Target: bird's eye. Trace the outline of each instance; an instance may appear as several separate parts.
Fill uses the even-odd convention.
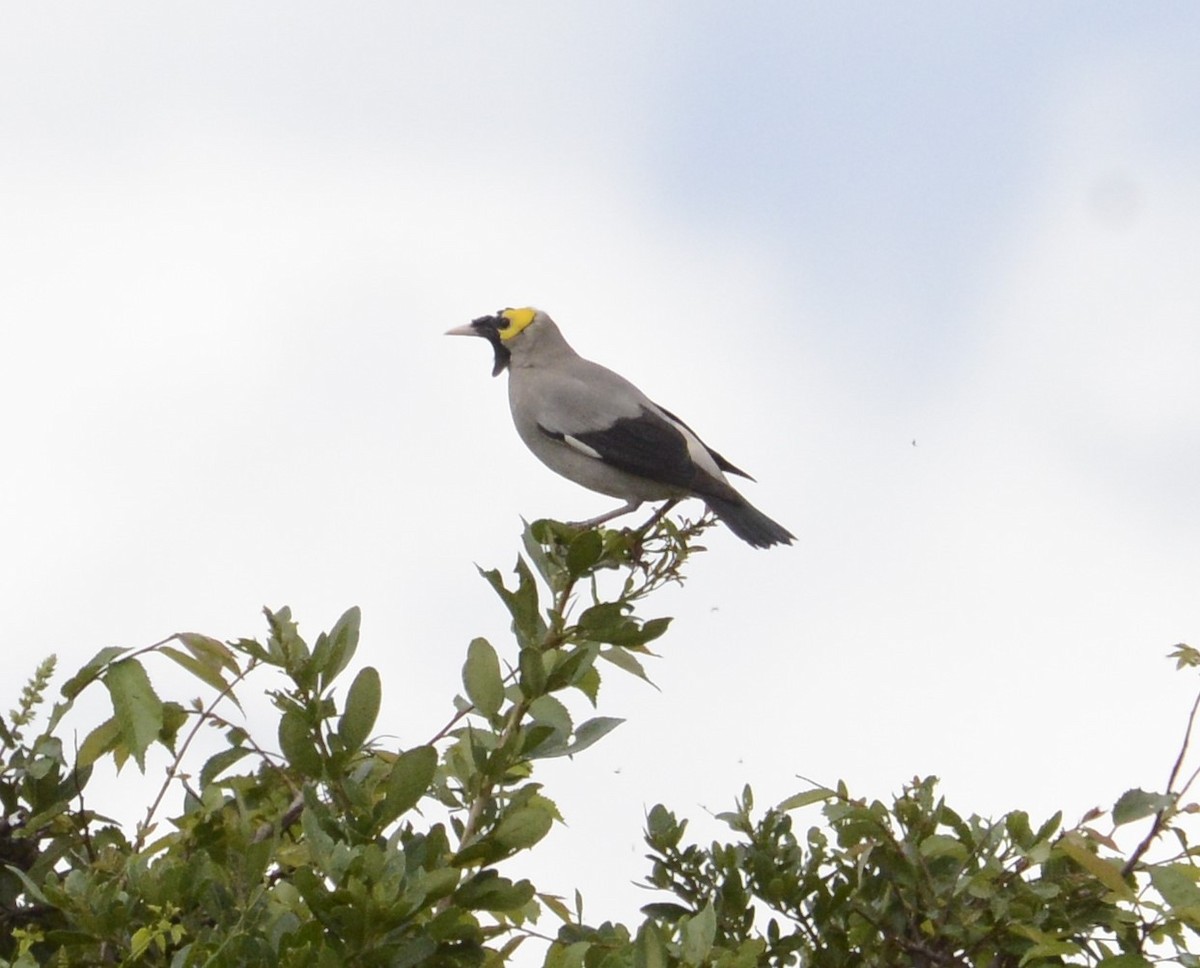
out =
[[[506,330],[511,324],[510,320],[502,316],[498,316],[496,322],[497,329],[502,330]]]

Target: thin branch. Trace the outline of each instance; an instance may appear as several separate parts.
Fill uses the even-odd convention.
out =
[[[472,800],[459,841],[459,851],[468,846],[477,834],[484,809],[491,800],[496,783],[496,779],[485,779],[477,796]],[[500,735],[496,749],[503,750],[512,739],[528,711],[530,701],[523,699],[512,707],[507,721]],[[503,771],[497,771],[501,776]]]
[[[145,821],[138,825],[138,833],[133,846],[134,853],[138,853],[143,849],[146,837],[150,830],[152,818],[161,804],[191,744],[218,705],[233,692],[235,686],[241,683],[258,664],[252,659],[245,669],[240,672],[210,703],[207,708],[200,712],[194,725],[187,735],[166,771],[166,777],[157,794],[147,810]],[[173,640],[175,635],[157,644],[162,645]],[[142,650],[138,654],[143,654],[148,650]]]
[[[1168,817],[1176,811],[1175,803],[1196,777],[1194,773],[1183,788],[1172,801],[1155,815],[1155,820],[1146,836],[1133,852],[1122,869],[1122,876],[1128,876],[1154,841],[1166,827]],[[1181,770],[1189,747],[1189,742],[1200,705],[1200,693],[1198,693],[1190,711],[1184,736],[1179,753],[1172,768],[1168,781],[1166,793],[1170,795]]]
[[[451,718],[425,745],[434,745],[440,740],[445,738],[456,725],[464,718],[474,711],[476,707],[472,704],[456,712]]]
[[[444,726],[427,741],[425,745],[433,746],[439,741],[447,737],[452,729],[462,720],[476,710],[475,704],[469,704],[462,709],[457,711]],[[512,682],[518,676],[518,670],[510,669],[501,682],[506,685]]]
[[[1190,712],[1180,751],[1174,764],[1167,785],[1167,792],[1170,792],[1175,783],[1183,764],[1189,746],[1189,742],[1197,714],[1200,709],[1200,693],[1198,693]]]
[[[1177,799],[1182,799],[1182,798],[1200,776],[1200,767],[1197,767],[1192,773],[1184,784],[1180,788]]]
[[[76,788],[75,794],[79,801],[80,835],[84,845],[84,849],[90,863],[95,863],[97,856],[91,837],[90,825],[87,821],[86,810],[83,787],[79,780],[79,768],[78,764],[79,754],[78,741],[74,745],[74,761],[72,765],[72,776],[75,780]]]

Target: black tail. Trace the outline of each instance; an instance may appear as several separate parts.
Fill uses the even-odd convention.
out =
[[[735,500],[705,495],[704,500],[710,508],[736,536],[757,548],[766,548],[778,544],[791,544],[796,538],[789,531],[754,507],[738,495],[739,500]]]

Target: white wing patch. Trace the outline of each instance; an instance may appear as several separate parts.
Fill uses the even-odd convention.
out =
[[[684,437],[689,455],[693,463],[710,475],[725,482],[726,478],[702,441],[685,425],[657,408],[664,418],[671,423],[680,433]]]
[[[602,455],[597,451],[580,440],[568,434],[564,434],[561,439],[567,445],[578,452],[590,458],[598,460],[603,460]]]

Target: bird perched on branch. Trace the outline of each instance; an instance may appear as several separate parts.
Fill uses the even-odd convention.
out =
[[[554,321],[544,312],[531,308],[509,308],[448,331],[447,335],[477,336],[489,340],[495,355],[493,377],[509,369],[509,402],[518,434],[535,456],[557,473],[589,489],[626,501],[622,507],[579,524],[590,528],[637,509],[643,502],[667,501],[659,516],[684,497],[699,497],[734,534],[756,548],[792,542],[794,535],[751,505],[727,480],[726,473],[753,479],[707,445],[679,418],[655,403],[623,377],[578,355],[567,343]]]

